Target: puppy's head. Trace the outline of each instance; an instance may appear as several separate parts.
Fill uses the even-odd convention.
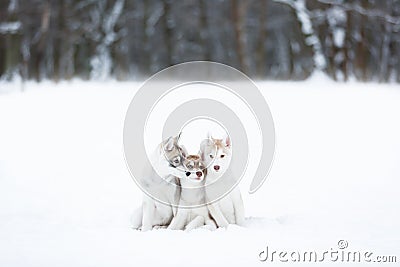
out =
[[[182,161],[182,160],[186,155],[187,154],[186,150],[184,146],[179,146],[178,144],[179,136],[175,136],[177,137],[170,137],[166,140],[162,142],[162,147],[161,145],[162,150],[161,152],[163,153],[165,157],[172,167],[177,167],[181,165]]]
[[[231,157],[231,142],[229,137],[222,139],[215,139],[210,137],[202,142],[200,146],[200,154],[201,158],[208,169],[208,173],[220,176],[228,169],[230,163]]]
[[[201,159],[202,158],[198,155],[187,155],[183,160],[183,164],[185,171],[185,177],[190,180],[198,182],[203,181],[207,173],[207,170]]]

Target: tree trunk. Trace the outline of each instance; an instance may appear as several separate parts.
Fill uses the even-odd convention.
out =
[[[232,9],[236,43],[237,52],[240,68],[243,72],[248,73],[248,65],[246,53],[246,45],[245,22],[247,10],[248,2],[247,0],[238,1],[240,0],[232,0]]]

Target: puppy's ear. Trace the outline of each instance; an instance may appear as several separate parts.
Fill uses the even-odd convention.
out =
[[[205,147],[207,143],[208,142],[206,141],[210,139],[206,139],[204,140],[200,143],[200,148],[198,153],[203,161],[204,161],[204,153]]]
[[[207,176],[207,168],[203,168],[202,170],[205,177]]]
[[[209,138],[205,139],[201,142],[200,147],[199,153],[198,153],[203,161],[205,160],[205,155],[206,147],[209,146],[213,145],[213,141]]]
[[[175,143],[174,138],[170,137],[164,142],[164,146],[163,146],[165,151],[172,151],[174,149]]]
[[[225,140],[225,144],[227,148],[228,146],[230,149],[231,145],[231,141],[229,136],[226,136]]]
[[[179,149],[180,153],[183,158],[186,158],[188,154],[187,149],[186,150],[185,145],[184,147],[183,145],[179,147]]]

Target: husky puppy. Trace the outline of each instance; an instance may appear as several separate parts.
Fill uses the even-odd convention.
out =
[[[184,175],[184,172],[178,170],[178,166],[182,166],[182,154],[186,154],[185,148],[178,145],[179,136],[175,137],[170,137],[159,145],[153,154],[150,159],[152,167],[147,168],[148,173],[144,174],[144,182],[145,186],[158,194],[162,194],[168,203],[162,203],[152,198],[144,193],[142,206],[137,209],[134,213],[131,220],[133,228],[145,231],[151,230],[154,227],[160,227],[168,225],[176,213],[176,208],[172,207],[178,205],[180,192],[179,181],[176,177]]]
[[[222,139],[216,139],[209,137],[200,144],[200,154],[203,161],[207,168],[207,173],[206,184],[211,183],[221,177],[224,172],[228,170],[231,158],[231,142],[229,137]],[[228,195],[218,201],[208,205],[208,208],[212,217],[215,221],[218,227],[226,227],[230,224],[244,225],[244,207],[239,187],[235,187]],[[206,197],[207,195],[207,186],[206,188]]]
[[[183,207],[178,208],[177,214],[173,219],[167,229],[189,231],[205,225],[211,230],[216,229],[215,223],[211,218],[207,206],[203,206],[194,208],[183,208],[184,206],[205,204],[205,196],[204,181],[207,171],[201,160],[200,155],[189,155],[184,158],[183,163],[185,171],[185,177],[180,179],[181,187],[181,192],[179,204]]]

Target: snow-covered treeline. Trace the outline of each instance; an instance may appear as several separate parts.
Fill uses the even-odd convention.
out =
[[[400,81],[400,1],[390,0],[203,0],[173,1],[169,0],[2,0],[0,4],[0,76],[4,79],[11,79],[17,75],[25,79],[49,79],[60,80],[78,77],[85,79],[104,79],[111,77],[123,80],[141,78],[168,66],[190,60],[210,60],[225,63],[242,70],[253,78],[284,79],[305,79],[316,69],[324,71],[335,80],[346,80],[352,77],[366,81]]]

